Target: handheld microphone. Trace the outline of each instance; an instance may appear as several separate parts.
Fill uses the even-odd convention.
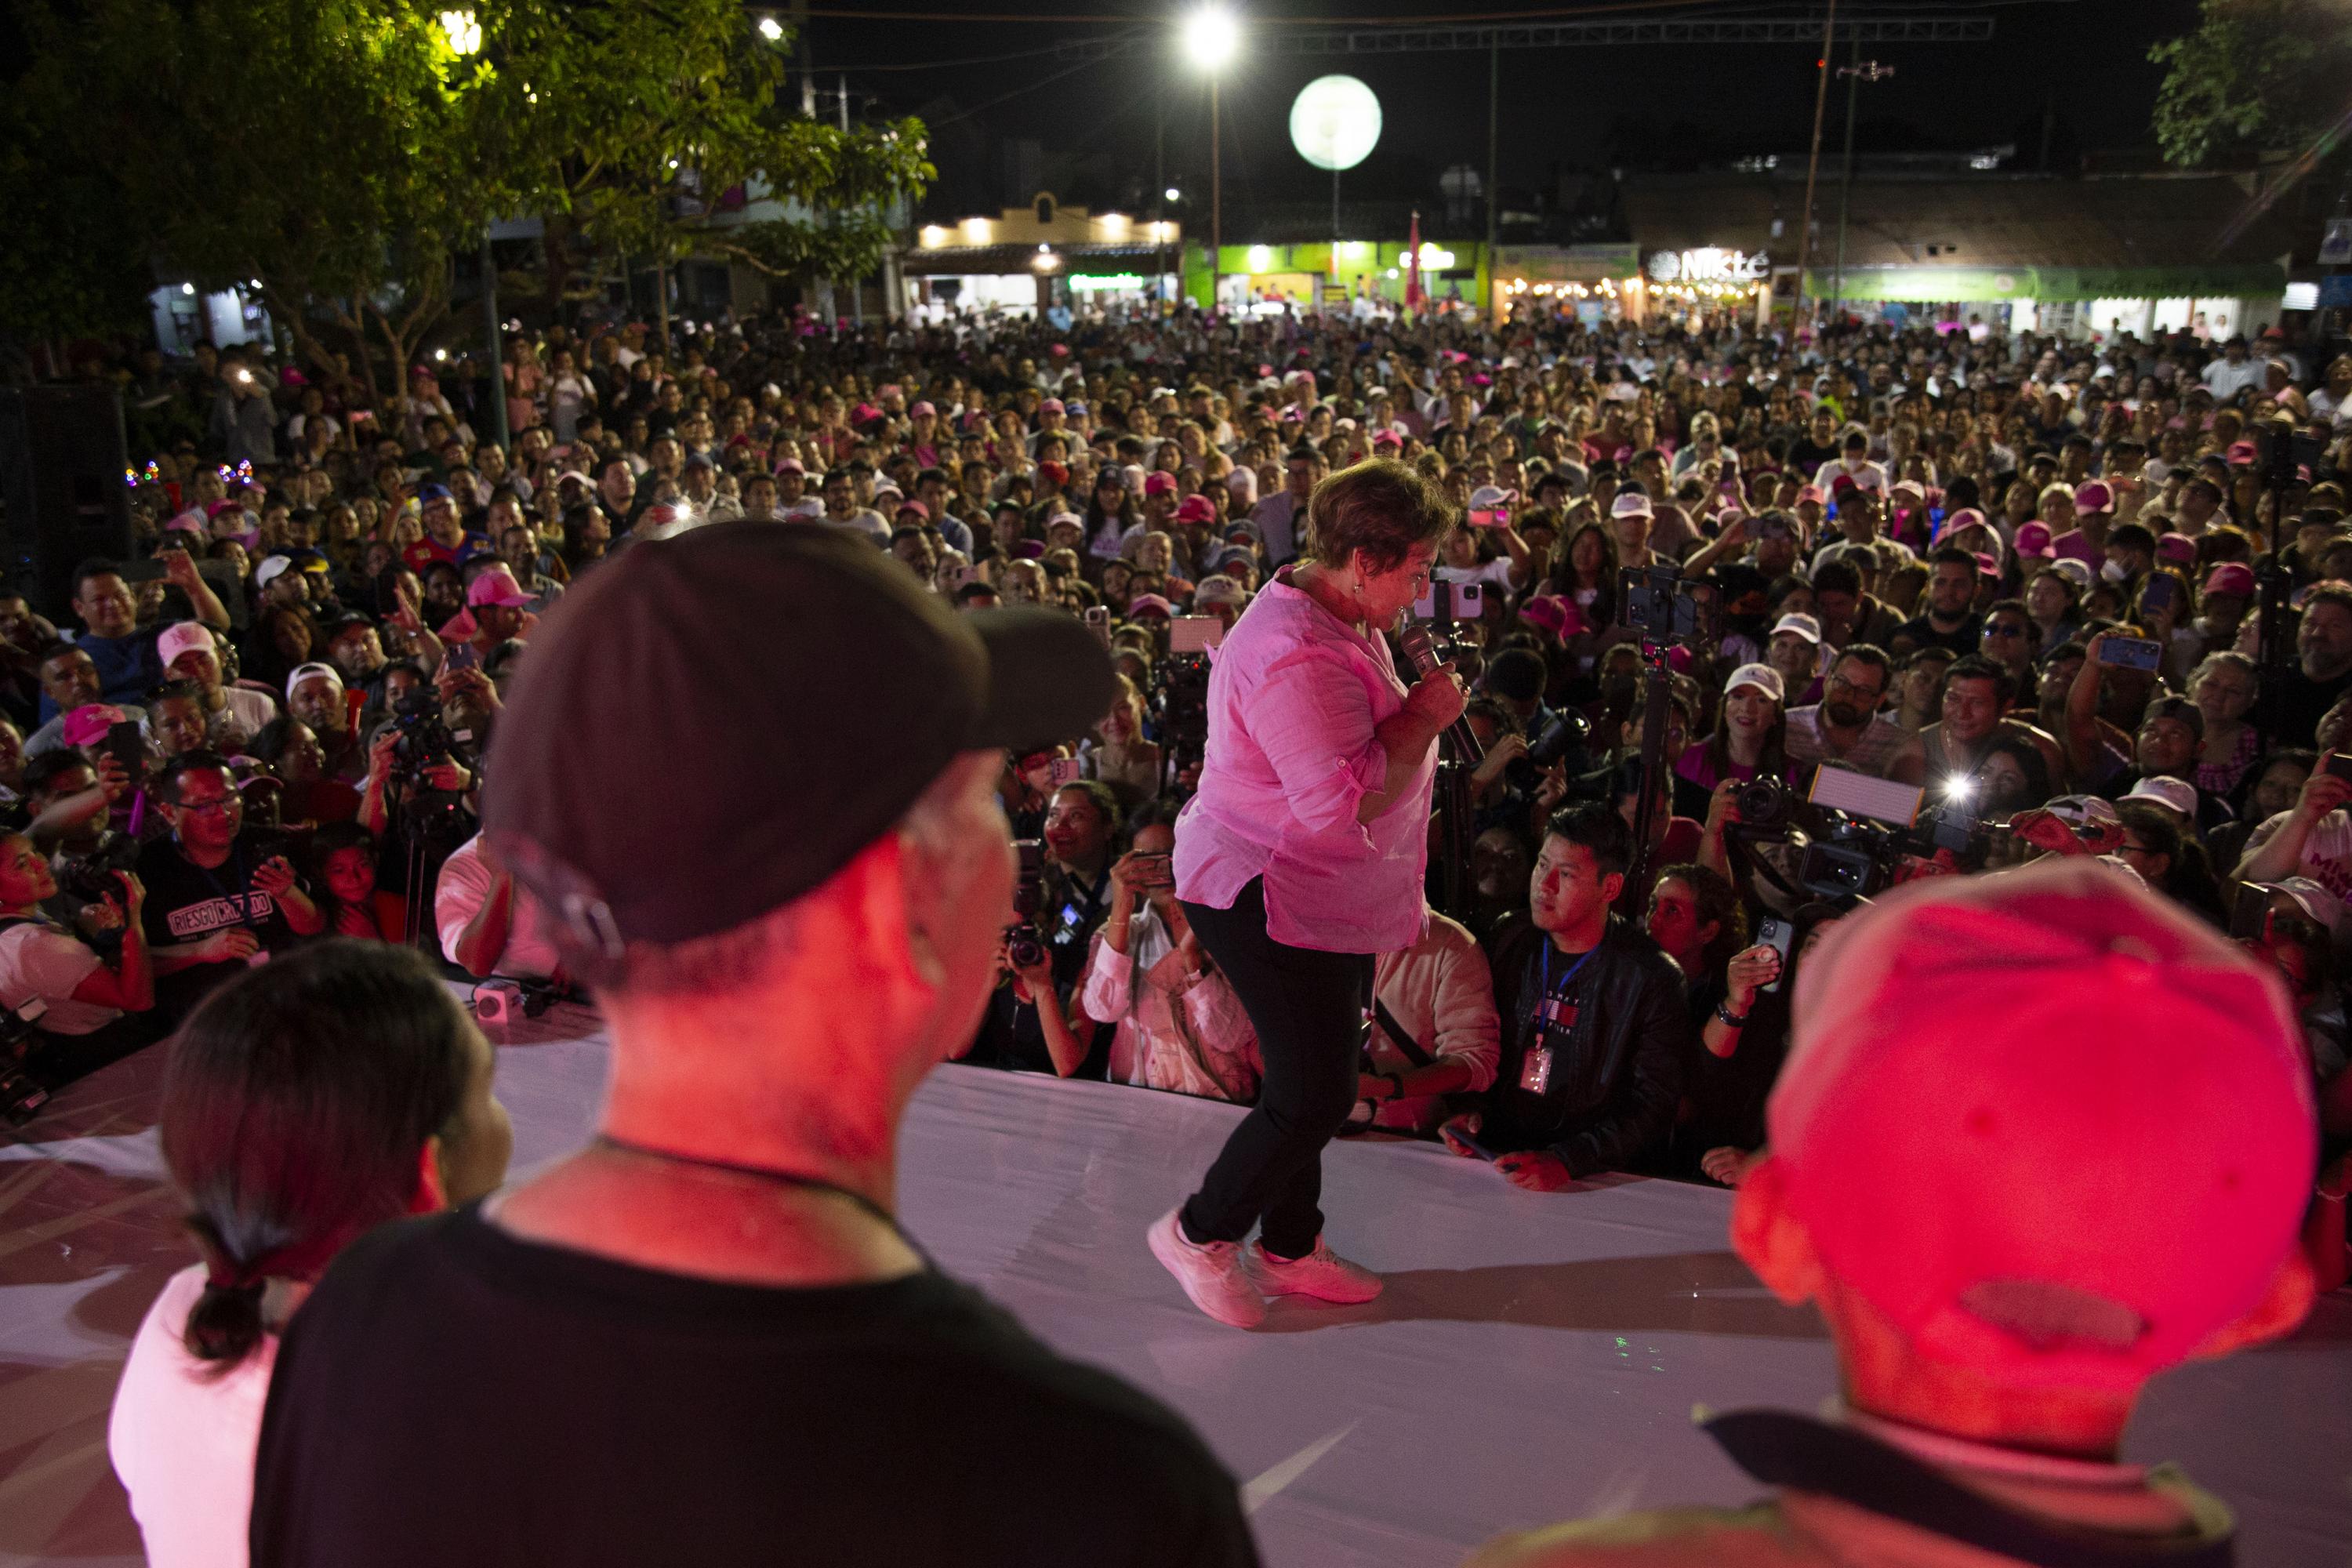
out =
[[[1418,674],[1426,678],[1441,666],[1426,626],[1414,620],[1407,624],[1400,635],[1400,640],[1408,658]],[[1483,761],[1483,751],[1466,718],[1457,715],[1445,731],[1458,762],[1475,767]]]

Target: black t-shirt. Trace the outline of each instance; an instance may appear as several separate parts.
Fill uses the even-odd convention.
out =
[[[1962,658],[1978,651],[1982,631],[1982,618],[1971,613],[1959,626],[1950,631],[1939,630],[1927,615],[1923,615],[1900,626],[1895,635],[1896,639],[1907,639],[1911,649],[1942,648]]]
[[[1108,1373],[1060,1360],[977,1292],[932,1272],[881,1284],[793,1290],[693,1279],[516,1239],[467,1210],[382,1227],[344,1250],[291,1324],[275,1365],[259,1444],[250,1540],[255,1568],[667,1567],[800,1563],[842,1565],[1250,1565],[1257,1561],[1232,1479],[1181,1418]]]
[[[2300,668],[2290,668],[2279,680],[2277,701],[2277,731],[2272,738],[2276,744],[2288,747],[2307,747],[2315,744],[2318,723],[2331,707],[2352,688],[2352,674],[2326,681],[2312,681]],[[2259,706],[2252,716],[2259,721],[2265,710]]]
[[[217,868],[201,868],[187,858],[175,837],[151,841],[142,849],[136,870],[148,893],[142,923],[152,950],[198,941],[226,928],[244,924],[253,929],[267,952],[282,952],[297,940],[270,895],[252,886],[254,873],[279,850],[248,834],[241,836],[229,858]],[[156,981],[157,1005],[170,1017],[184,1014],[207,992],[247,970],[245,960],[198,964]]]

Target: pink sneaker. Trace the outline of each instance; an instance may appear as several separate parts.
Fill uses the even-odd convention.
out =
[[[1243,1268],[1240,1245],[1233,1242],[1193,1243],[1182,1234],[1176,1209],[1171,1211],[1150,1227],[1146,1238],[1154,1257],[1171,1273],[1195,1305],[1213,1319],[1236,1328],[1252,1328],[1264,1321],[1266,1305]]]
[[[1352,1304],[1369,1301],[1381,1295],[1384,1283],[1375,1272],[1338,1257],[1319,1236],[1311,1253],[1295,1260],[1284,1260],[1265,1251],[1261,1243],[1253,1240],[1245,1251],[1243,1266],[1251,1279],[1266,1295],[1300,1294],[1328,1302]]]

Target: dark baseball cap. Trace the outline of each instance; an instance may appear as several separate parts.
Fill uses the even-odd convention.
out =
[[[1059,611],[1021,608],[959,615],[863,537],[824,525],[731,521],[637,544],[577,584],[541,621],[498,727],[484,801],[484,829],[500,857],[583,942],[676,943],[735,929],[817,888],[898,821],[960,752],[1045,743],[1082,733],[1110,706],[1115,679],[1105,649],[1077,619]]]

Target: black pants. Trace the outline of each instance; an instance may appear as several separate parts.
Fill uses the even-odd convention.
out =
[[[1240,1241],[1261,1221],[1261,1244],[1277,1258],[1297,1258],[1312,1250],[1321,1231],[1319,1155],[1356,1104],[1364,1009],[1371,994],[1374,956],[1297,948],[1268,936],[1262,880],[1252,880],[1226,910],[1184,902],[1183,909],[1203,947],[1233,986],[1257,1034],[1265,1067],[1259,1102],[1234,1131],[1180,1216],[1183,1229],[1193,1241]]]

